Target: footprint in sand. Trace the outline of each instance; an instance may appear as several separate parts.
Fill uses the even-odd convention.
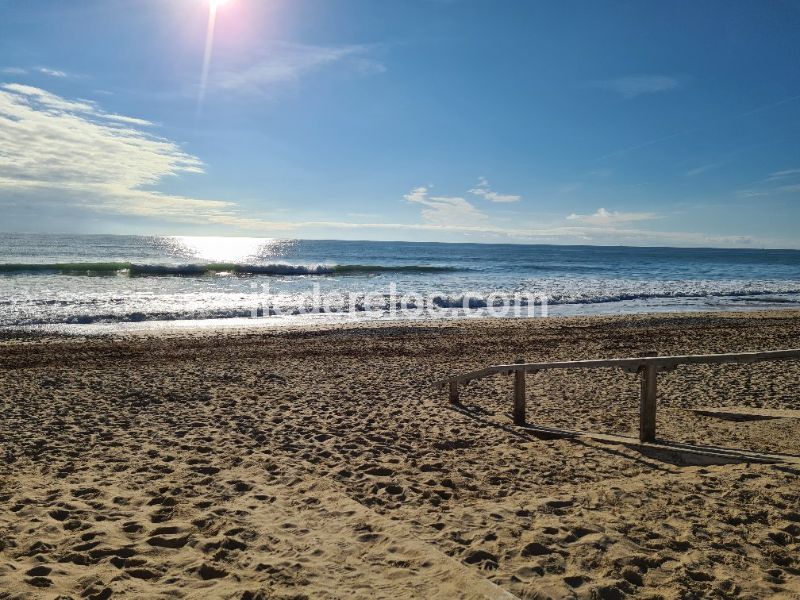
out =
[[[528,544],[522,549],[521,554],[524,557],[538,556],[542,556],[555,553],[555,550],[549,547],[537,542],[533,542]]]
[[[186,545],[189,539],[189,534],[172,537],[158,536],[154,536],[148,539],[147,542],[150,546],[174,549],[179,549]]]
[[[150,520],[153,523],[162,523],[168,521],[172,519],[174,514],[174,510],[170,507],[165,507],[156,511],[151,515]]]
[[[63,522],[72,514],[68,511],[63,509],[56,509],[49,512],[48,515],[52,518],[57,521]]]
[[[139,533],[144,530],[144,526],[139,523],[135,522],[127,522],[122,525],[122,531],[131,534],[135,533]]]
[[[41,576],[36,576],[25,580],[27,584],[36,587],[43,588],[51,586],[53,582],[49,578]]]
[[[581,586],[590,579],[584,576],[580,575],[578,576],[568,576],[563,579],[566,584],[572,588],[577,588]]]
[[[483,550],[473,550],[467,554],[464,560],[465,563],[471,565],[480,565],[480,568],[488,570],[496,570],[498,567],[498,559],[496,555]]]
[[[204,563],[196,571],[199,576],[204,580],[218,579],[227,576],[228,572],[223,569],[210,564]]]
[[[131,569],[126,569],[125,573],[131,577],[139,579],[147,580],[156,579],[162,575],[154,571],[148,569],[140,568],[133,568]]]
[[[140,567],[147,563],[146,559],[133,557],[125,558],[116,556],[110,559],[110,563],[119,569],[128,568]]]

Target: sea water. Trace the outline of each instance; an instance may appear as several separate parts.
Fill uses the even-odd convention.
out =
[[[276,324],[312,320],[435,318],[486,316],[541,315],[543,303],[549,315],[612,314],[664,311],[757,309],[800,306],[800,250],[652,248],[492,244],[462,244],[209,237],[0,234],[0,327],[33,326],[81,326],[137,323],[152,326],[254,318]],[[500,305],[540,307],[539,312],[496,312]]]

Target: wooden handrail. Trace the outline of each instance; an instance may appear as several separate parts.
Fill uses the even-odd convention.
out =
[[[672,370],[681,365],[714,364],[724,364],[728,363],[745,364],[764,361],[772,361],[800,359],[800,349],[722,354],[661,356],[534,363],[517,362],[513,364],[495,365],[467,373],[454,376],[436,384],[440,387],[449,388],[449,399],[452,404],[460,404],[458,385],[500,373],[515,374],[513,416],[515,424],[525,425],[525,374],[555,369],[621,368],[626,371],[641,374],[640,418],[639,436],[642,443],[655,441],[656,427],[657,375],[660,371]]]
[[[437,384],[440,387],[445,387],[454,381],[458,383],[466,382],[501,373],[511,373],[521,370],[528,372],[557,369],[604,368],[620,368],[636,373],[643,367],[650,365],[654,366],[659,370],[670,370],[682,364],[707,364],[748,363],[775,360],[786,360],[800,358],[800,349],[785,350],[703,355],[685,355],[607,359],[598,359],[556,362],[534,363],[518,363],[492,366],[451,377]]]

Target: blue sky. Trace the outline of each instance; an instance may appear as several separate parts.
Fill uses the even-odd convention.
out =
[[[205,87],[201,86],[210,12],[209,0],[0,0],[0,231],[234,235],[360,239],[708,246],[800,247],[800,4],[793,2],[547,2],[495,0],[231,0],[218,7]]]

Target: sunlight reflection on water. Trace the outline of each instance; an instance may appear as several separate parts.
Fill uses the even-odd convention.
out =
[[[291,242],[286,240],[278,240],[270,238],[177,236],[160,238],[159,244],[171,255],[177,258],[188,258],[210,262],[237,263],[252,261],[258,261],[283,256]]]

